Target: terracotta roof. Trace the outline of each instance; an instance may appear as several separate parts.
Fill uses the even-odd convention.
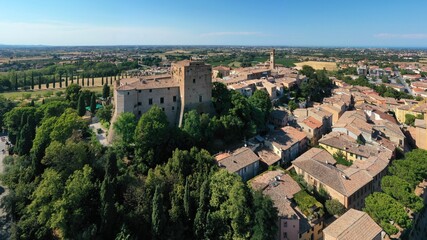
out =
[[[344,171],[334,166],[328,162],[324,161],[320,161],[312,158],[313,151],[319,151],[318,149],[312,148],[292,162],[293,165],[301,169],[308,174],[317,179],[323,184],[328,186],[347,197],[352,195],[355,192],[370,182],[373,178],[365,171],[358,169],[351,169],[348,171]],[[320,151],[323,151],[330,155],[326,150],[320,149]]]
[[[325,236],[329,236],[338,240],[351,240],[370,239],[374,239],[376,236],[381,234],[382,229],[367,213],[353,209],[349,209],[347,212],[323,230]]]
[[[286,126],[286,127],[280,129],[273,132],[273,133],[265,138],[278,148],[284,150],[288,149],[308,136],[303,132],[296,129],[290,126]]]
[[[297,213],[291,205],[289,199],[293,198],[294,194],[295,194],[302,190],[298,183],[289,176],[279,169],[274,171],[268,171],[263,174],[258,176],[251,180],[250,184],[253,189],[258,190],[262,190],[264,195],[269,196],[278,210],[280,216],[290,218],[298,218]]]
[[[355,140],[347,135],[340,132],[332,132],[322,137],[319,141],[319,143],[323,144],[352,153],[362,156],[366,158],[370,157],[372,155],[376,155],[376,149],[367,145],[362,145],[358,144]]]
[[[179,84],[177,80],[173,79],[171,75],[151,75],[153,76],[148,76],[132,78],[124,79],[120,80],[121,84],[117,89],[119,91],[136,90],[151,89],[160,88],[175,87],[179,87]]]
[[[276,154],[271,150],[267,148],[264,148],[257,152],[257,153],[260,158],[260,160],[269,166],[273,165],[279,161],[280,161],[281,157]]]
[[[302,121],[305,124],[309,127],[313,129],[320,128],[322,127],[322,123],[311,116],[308,117]]]
[[[259,157],[250,149],[246,147],[243,147],[238,149],[231,153],[223,153],[215,156],[215,159],[230,172],[236,172],[243,168],[252,164],[259,160]]]

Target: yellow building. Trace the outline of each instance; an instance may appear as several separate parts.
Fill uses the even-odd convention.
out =
[[[405,105],[397,107],[396,110],[395,114],[397,119],[400,123],[405,123],[406,119],[406,114],[410,114],[415,116],[422,115],[423,119],[425,119],[425,115],[427,112],[427,104],[425,103],[419,103],[421,104],[413,105]]]

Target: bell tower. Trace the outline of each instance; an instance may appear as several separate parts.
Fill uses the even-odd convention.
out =
[[[270,53],[270,69],[275,69],[275,49],[272,49]]]

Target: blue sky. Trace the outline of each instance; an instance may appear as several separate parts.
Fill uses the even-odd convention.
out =
[[[84,45],[231,45],[273,45],[296,46],[374,46],[397,47],[427,47],[427,21],[426,14],[427,0],[360,0],[356,1],[338,0],[271,0],[267,1],[243,0],[123,0],[119,1],[83,0],[62,1],[58,0],[14,0],[12,1],[2,1],[0,9],[0,44]]]

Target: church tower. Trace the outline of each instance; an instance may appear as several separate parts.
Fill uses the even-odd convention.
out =
[[[270,69],[275,69],[275,49],[272,49],[270,53]]]

